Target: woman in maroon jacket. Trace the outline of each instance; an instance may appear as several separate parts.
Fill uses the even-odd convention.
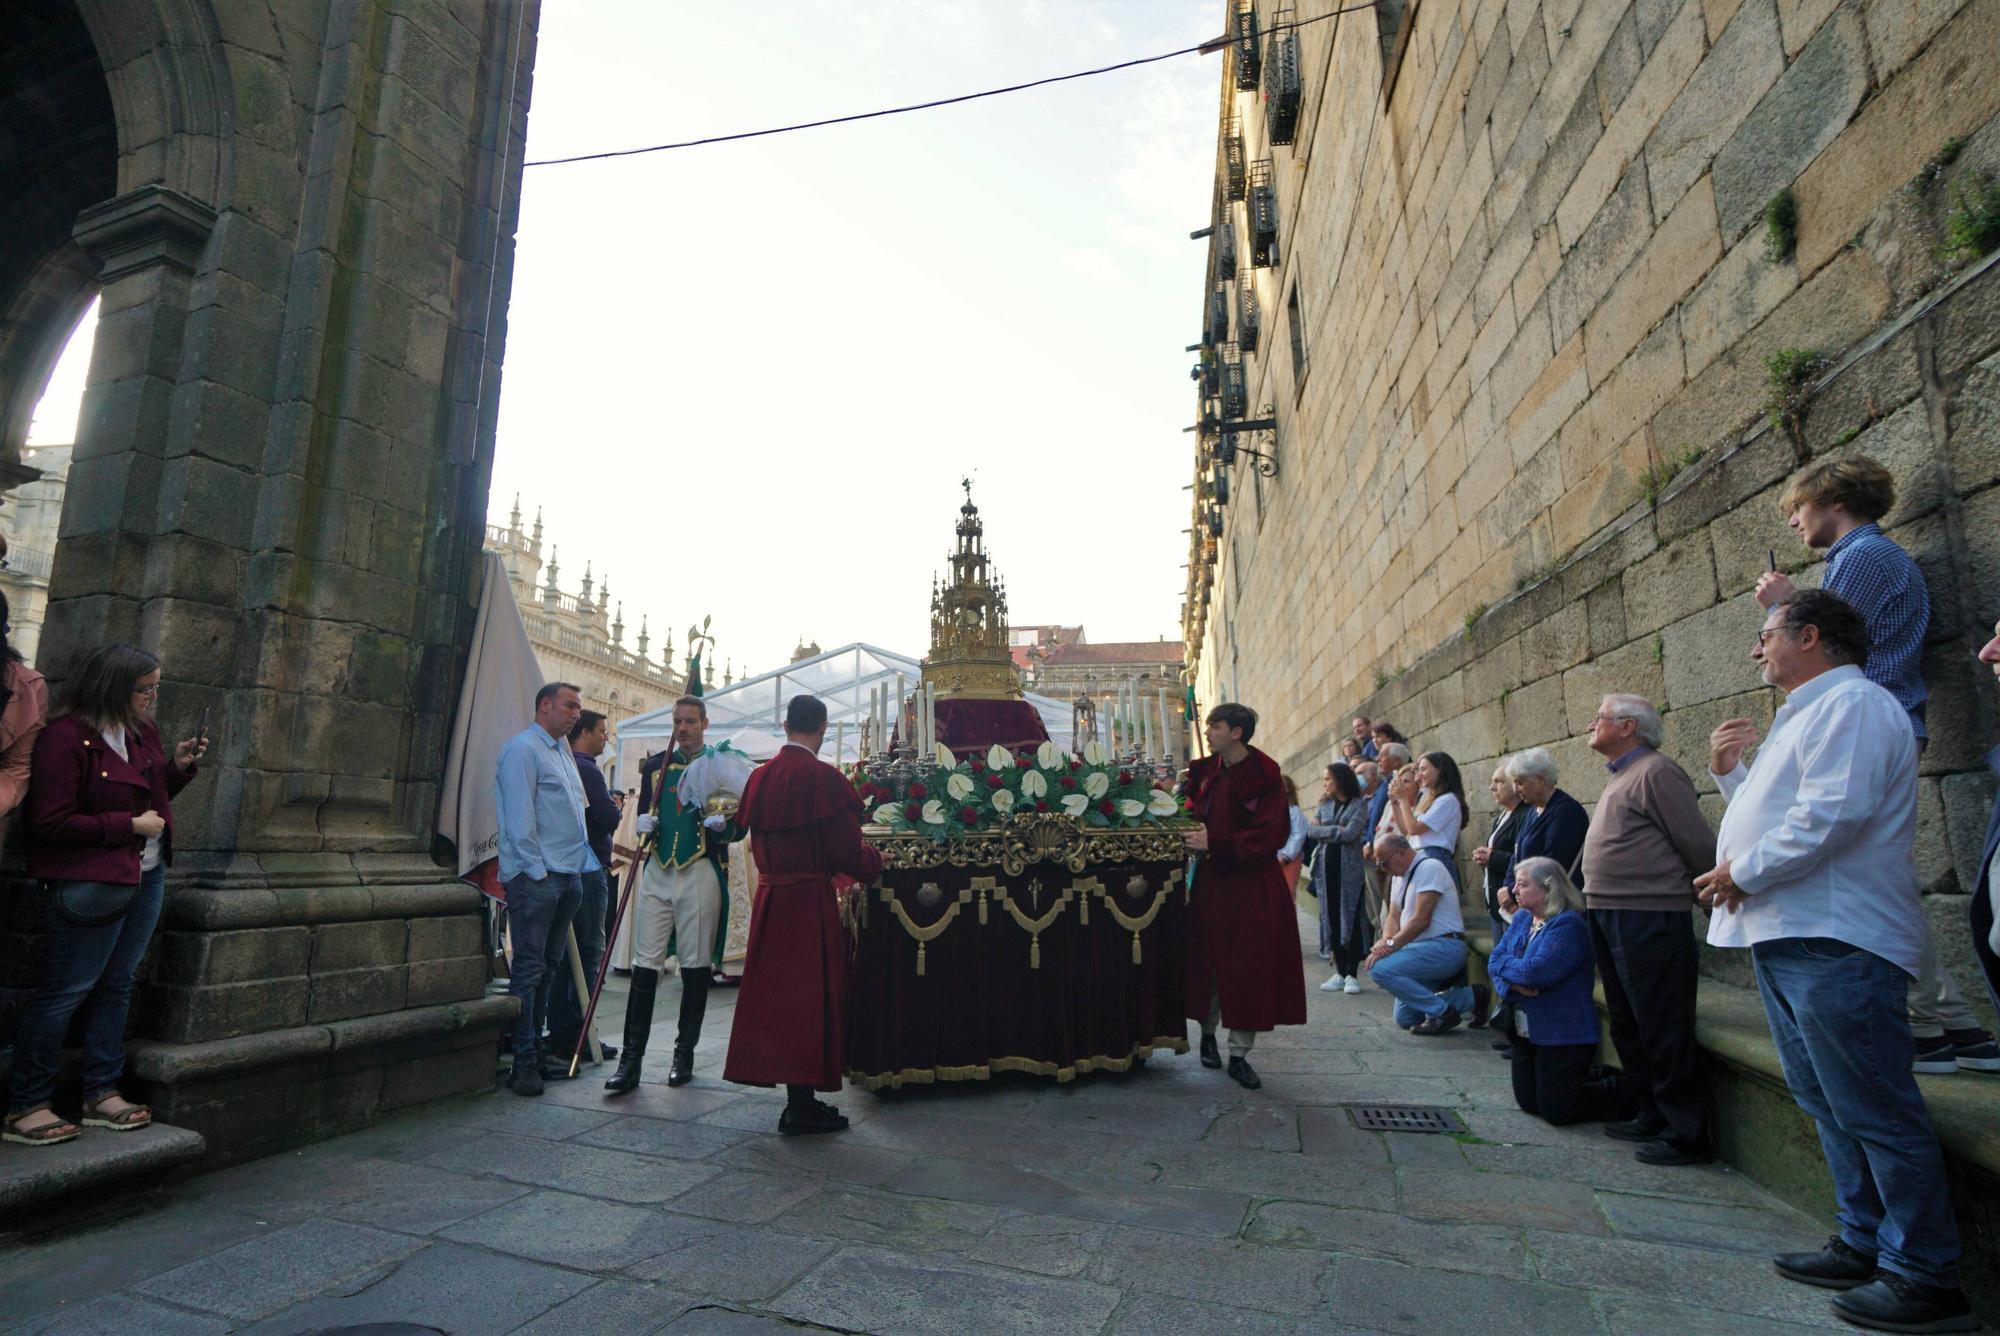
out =
[[[80,1129],[50,1109],[62,1042],[74,1014],[83,1010],[83,1124],[125,1132],[148,1124],[151,1110],[123,1099],[115,1087],[124,1065],[124,1035],[133,982],[161,913],[165,867],[172,859],[171,797],[192,779],[206,740],[199,735],[180,742],[169,760],[152,719],[160,684],[159,659],[148,651],[121,642],[93,651],[66,684],[63,713],[36,738],[27,806],[27,871],[45,882],[49,898],[47,963],[43,982],[23,1018],[16,1039],[10,1103],[3,1139],[30,1145],[50,1145],[75,1138]]]

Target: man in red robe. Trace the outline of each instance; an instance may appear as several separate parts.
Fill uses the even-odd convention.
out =
[[[1257,723],[1256,712],[1241,704],[1223,703],[1207,715],[1206,734],[1211,755],[1191,763],[1186,788],[1202,827],[1183,837],[1197,858],[1186,960],[1189,1018],[1201,1021],[1200,1061],[1209,1068],[1222,1066],[1215,1035],[1219,1023],[1229,1027],[1228,1075],[1247,1089],[1260,1088],[1261,1081],[1247,1060],[1257,1033],[1307,1020],[1301,943],[1294,904],[1276,855],[1289,837],[1288,802],[1279,765],[1249,744]]]
[[[749,831],[759,882],[753,906],[746,960],[724,1072],[725,1080],[746,1085],[786,1085],[789,1098],[778,1128],[785,1135],[839,1131],[849,1123],[833,1106],[814,1099],[814,1090],[838,1091],[842,1086],[849,952],[833,880],[839,874],[869,885],[882,873],[881,855],[859,837],[864,807],[855,787],[834,768],[816,759],[828,724],[824,702],[802,694],[787,704],[785,747],[749,778],[736,820]]]

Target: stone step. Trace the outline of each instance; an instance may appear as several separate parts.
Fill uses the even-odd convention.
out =
[[[158,1122],[138,1131],[117,1132],[87,1127],[78,1139],[51,1147],[34,1147],[0,1142],[0,1219],[21,1222],[23,1210],[77,1200],[84,1193],[155,1176],[202,1156],[207,1148],[203,1137],[192,1131]]]

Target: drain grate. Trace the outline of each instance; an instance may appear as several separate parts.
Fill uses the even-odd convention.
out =
[[[1355,1105],[1348,1108],[1356,1128],[1364,1131],[1416,1133],[1456,1133],[1464,1129],[1451,1109],[1435,1106],[1393,1105]]]

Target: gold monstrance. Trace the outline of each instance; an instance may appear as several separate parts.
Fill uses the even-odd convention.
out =
[[[949,583],[941,589],[933,582],[930,650],[922,665],[923,681],[933,686],[939,697],[974,700],[1022,699],[1023,692],[1010,652],[1005,583],[992,577],[983,543],[983,525],[970,494],[970,479],[961,482],[967,493],[956,528],[957,546],[950,559],[952,571]]]

